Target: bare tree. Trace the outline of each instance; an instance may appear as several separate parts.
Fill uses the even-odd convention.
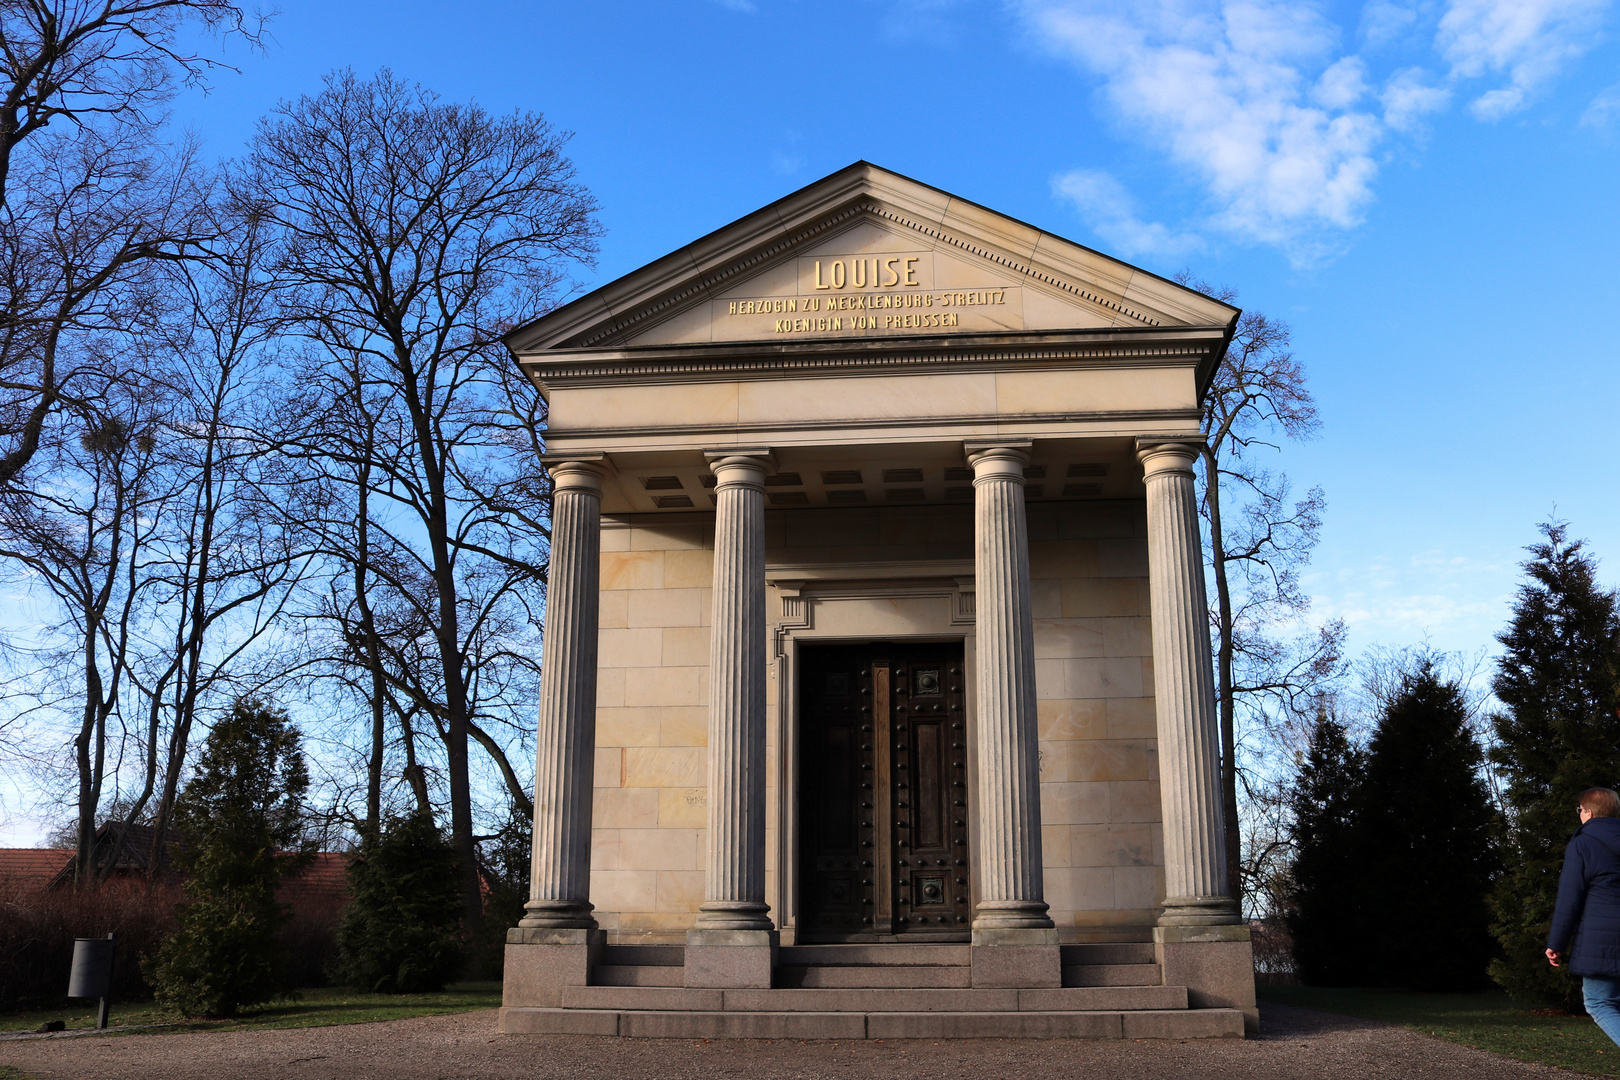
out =
[[[50,418],[63,409],[88,418],[109,386],[141,375],[120,365],[138,350],[90,350],[85,341],[95,336],[153,334],[169,306],[167,264],[200,257],[208,235],[198,211],[205,197],[191,147],[168,148],[154,142],[157,133],[128,126],[45,135],[25,162],[12,162],[11,202],[0,208],[0,487],[13,483],[39,450]]]
[[[186,48],[182,40],[197,27],[260,45],[265,20],[226,0],[31,0],[0,4],[0,487],[12,482],[37,452],[49,418],[61,408],[87,410],[105,385],[124,374],[66,358],[75,331],[99,324],[141,321],[141,306],[128,303],[130,286],[150,276],[148,263],[186,257],[200,238],[192,232],[194,199],[183,191],[190,171],[190,149],[166,155],[152,149],[163,144],[161,109],[178,86],[196,84],[219,62]]]
[[[567,137],[531,113],[495,118],[475,106],[447,104],[385,71],[368,80],[345,71],[329,77],[321,93],[284,105],[263,125],[232,191],[281,230],[280,269],[289,319],[316,349],[297,408],[308,420],[310,457],[336,458],[368,490],[368,548],[390,554],[366,565],[359,592],[388,591],[420,620],[432,649],[431,664],[383,664],[437,731],[443,744],[452,837],[461,859],[466,922],[476,927],[481,908],[468,753],[469,740],[478,738],[485,657],[523,659],[501,639],[520,623],[535,627],[546,552],[542,506],[515,504],[536,489],[509,478],[537,471],[528,453],[542,412],[534,393],[514,414],[499,334],[515,322],[543,312],[566,282],[563,265],[594,255],[595,207],[562,151]],[[361,372],[360,386],[386,406],[361,470],[354,439],[331,441],[355,390],[350,370]]]
[[[256,256],[264,232],[250,223],[212,221],[206,227],[231,241],[206,259],[174,262],[139,295],[155,315],[96,335],[80,334],[86,364],[125,374],[104,383],[92,408],[71,411],[45,443],[39,477],[0,490],[0,553],[52,594],[82,658],[76,683],[85,701],[74,741],[78,783],[76,808],[80,874],[86,872],[105,784],[118,775],[117,762],[137,762],[136,793],[118,792],[119,832],[107,851],[118,851],[132,823],[150,818],[155,825],[152,867],[156,870],[198,711],[237,690],[255,691],[276,673],[256,667],[252,652],[275,623],[305,564],[283,528],[275,460],[256,433],[254,411],[270,392],[264,355],[275,332],[265,310],[266,285]]]
[[[183,333],[172,340],[174,407],[165,419],[163,436],[170,464],[185,497],[169,510],[163,578],[165,608],[158,624],[166,636],[165,660],[145,673],[147,754],[142,791],[123,823],[124,831],[144,812],[159,778],[149,867],[158,868],[196,720],[202,707],[258,692],[279,674],[274,664],[259,666],[252,654],[276,626],[314,556],[282,511],[298,478],[286,468],[263,433],[281,390],[274,384],[277,330],[263,258],[267,231],[264,221],[231,219],[226,208],[210,206],[208,232],[221,238],[208,259],[182,264],[176,277],[188,316]]]
[[[238,35],[254,46],[262,42],[265,19],[228,0],[27,0],[0,5],[0,186],[0,204],[8,204],[12,160],[19,147],[53,123],[83,128],[109,118],[143,130],[151,124],[151,112],[167,100],[176,83],[195,84],[219,62],[183,47],[181,32],[197,24],[221,33]]]
[[[1262,466],[1259,455],[1281,450],[1280,440],[1313,438],[1321,425],[1302,365],[1293,357],[1289,325],[1258,312],[1244,312],[1206,395],[1203,407],[1202,509],[1209,525],[1211,570],[1215,585],[1213,622],[1222,762],[1222,801],[1233,899],[1245,900],[1245,858],[1240,790],[1246,782],[1238,714],[1247,710],[1263,731],[1276,716],[1293,719],[1313,713],[1317,698],[1342,672],[1345,628],[1340,620],[1300,632],[1296,627],[1309,613],[1310,599],[1300,588],[1299,575],[1318,541],[1325,496],[1319,487],[1294,500],[1287,474]],[[1199,282],[1184,273],[1177,280],[1230,304],[1236,292]],[[1263,779],[1249,795],[1259,802],[1266,802]]]
[[[55,599],[59,621],[33,651],[40,665],[34,675],[45,684],[35,691],[43,704],[77,716],[71,741],[76,779],[75,877],[89,876],[96,817],[108,776],[109,735],[138,647],[144,608],[155,581],[152,566],[164,501],[175,495],[161,477],[154,433],[161,408],[157,401],[127,393],[107,402],[95,426],[86,426],[49,448],[50,479],[32,487],[13,486],[0,493],[0,553],[29,586],[40,586]]]

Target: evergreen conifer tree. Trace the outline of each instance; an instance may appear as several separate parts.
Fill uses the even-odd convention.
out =
[[[348,869],[351,898],[338,928],[339,957],[332,973],[337,981],[361,990],[386,993],[412,993],[439,990],[459,972],[465,958],[457,855],[429,814],[419,812],[388,820],[379,836],[368,838]]]
[[[1565,845],[1578,823],[1574,810],[1579,793],[1592,785],[1613,787],[1620,782],[1620,620],[1616,594],[1598,585],[1595,561],[1579,541],[1569,541],[1564,522],[1541,525],[1546,540],[1528,548],[1534,558],[1523,565],[1528,579],[1519,588],[1511,624],[1498,638],[1505,648],[1492,689],[1506,709],[1492,717],[1496,740],[1489,757],[1500,775],[1507,819],[1503,847],[1504,871],[1493,894],[1494,930],[1504,955],[1491,966],[1492,977],[1516,999],[1579,1009],[1579,983],[1562,968],[1552,969],[1543,957]]]
[[[1376,929],[1361,944],[1373,966],[1369,982],[1427,990],[1473,991],[1485,984],[1493,947],[1488,899],[1496,869],[1494,814],[1481,770],[1484,755],[1468,724],[1468,711],[1459,682],[1441,678],[1431,657],[1422,657],[1402,678],[1396,693],[1386,704],[1367,749],[1355,872],[1364,877],[1359,896]]]
[[[1363,878],[1356,852],[1360,814],[1359,796],[1365,765],[1363,752],[1351,742],[1345,726],[1325,708],[1318,712],[1307,751],[1298,766],[1290,798],[1292,817],[1290,835],[1295,851],[1287,922],[1293,939],[1295,960],[1306,984],[1330,986],[1359,985],[1368,975],[1364,934],[1366,915],[1361,896]]]
[[[189,1016],[226,1017],[286,993],[287,957],[275,934],[288,915],[275,896],[279,880],[306,864],[308,855],[299,850],[303,826],[303,797],[309,783],[298,731],[283,713],[258,699],[240,699],[208,735],[195,773],[176,800],[174,821],[179,842],[174,861],[185,876],[184,891],[189,900],[178,907],[179,932],[160,947],[148,973],[159,1001]]]

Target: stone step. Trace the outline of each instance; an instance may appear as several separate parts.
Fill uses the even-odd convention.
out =
[[[1102,965],[1066,965],[1061,969],[1062,986],[1067,987],[1140,986],[1156,986],[1162,982],[1161,970],[1157,964],[1106,964]]]
[[[661,965],[630,965],[615,964],[597,966],[591,973],[592,985],[643,987],[682,987],[684,983],[684,967]]]
[[[1105,1038],[1156,1039],[1243,1038],[1243,1014],[1236,1009],[966,1012],[662,1011],[508,1008],[501,1010],[500,1027],[507,1034],[580,1034],[659,1038],[786,1038],[811,1039],[994,1038]]]
[[[971,967],[958,965],[830,965],[826,966],[778,966],[775,970],[775,986],[783,988],[971,988]]]
[[[967,945],[947,944],[833,944],[829,945],[783,946],[778,951],[777,965],[796,966],[902,966],[915,965],[938,966],[968,966],[971,962],[971,947]]]
[[[1102,966],[1152,964],[1157,962],[1153,944],[1149,942],[1116,942],[1060,945],[1061,963],[1065,966]]]
[[[701,989],[697,988],[595,985],[563,987],[561,1003],[564,1009],[720,1012],[986,1012],[1176,1010],[1189,1007],[1185,986],[1127,986],[1038,989],[846,988]]]
[[[680,967],[684,965],[684,945],[604,945],[600,964],[615,966],[647,966]]]

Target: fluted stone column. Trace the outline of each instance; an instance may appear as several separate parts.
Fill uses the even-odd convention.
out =
[[[973,929],[1052,928],[1043,894],[1040,825],[1038,741],[1032,609],[1023,469],[1028,460],[1028,442],[1021,445],[969,446],[968,460],[974,469],[975,519],[978,842],[976,874],[981,889]]]
[[[559,1008],[568,987],[588,985],[606,937],[590,913],[589,884],[598,635],[601,482],[606,468],[602,455],[545,457],[553,482],[551,552],[537,740],[530,898],[518,926],[508,930],[503,973],[503,1005],[508,1009]]]
[[[967,444],[965,448],[974,472],[975,499],[976,867],[979,895],[972,927],[972,985],[976,987],[1058,987],[1061,983],[1061,964],[1055,929],[1043,897],[1038,741],[1032,608],[1023,468],[1028,461],[1029,441]]]
[[[1140,440],[1137,446],[1145,477],[1155,693],[1167,894],[1160,927],[1232,924],[1239,921],[1237,909],[1227,894],[1228,876],[1219,783],[1219,744],[1216,722],[1211,648],[1194,465],[1201,450],[1198,442]]]
[[[749,449],[707,453],[717,484],[712,600],[708,758],[706,891],[686,950],[685,977],[686,986],[769,987],[775,937],[765,898],[766,736],[767,647],[765,605],[764,478],[775,467],[767,449]]]
[[[535,780],[531,891],[519,928],[596,928],[589,896],[589,885],[598,636],[601,466],[586,460],[548,461],[553,484],[552,525]]]

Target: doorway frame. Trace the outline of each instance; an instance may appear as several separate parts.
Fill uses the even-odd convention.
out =
[[[771,691],[767,717],[775,793],[768,810],[768,827],[774,837],[774,864],[767,880],[767,901],[773,908],[783,944],[794,944],[801,907],[798,896],[799,818],[799,711],[800,645],[834,644],[960,642],[963,651],[969,838],[970,853],[977,854],[977,694],[975,664],[974,571],[972,560],[780,565],[767,567],[766,582],[776,597],[769,605]],[[969,911],[976,909],[978,874],[974,874]]]

